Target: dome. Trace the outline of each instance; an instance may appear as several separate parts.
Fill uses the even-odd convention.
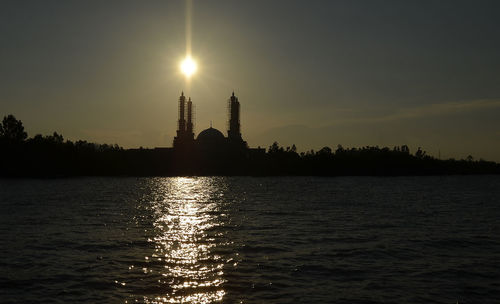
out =
[[[214,128],[210,127],[210,128],[206,129],[199,133],[196,140],[198,144],[205,145],[217,145],[225,143],[226,138],[224,137],[223,133],[218,130]]]

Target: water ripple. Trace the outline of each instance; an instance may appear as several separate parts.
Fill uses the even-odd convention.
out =
[[[87,178],[68,180],[30,180],[0,181],[0,293],[4,303],[359,303],[497,303],[500,296],[499,271],[500,249],[500,178],[495,176],[470,177],[330,178],[299,177],[261,178],[237,177],[147,178]]]

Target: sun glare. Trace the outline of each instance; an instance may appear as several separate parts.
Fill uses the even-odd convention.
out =
[[[197,65],[195,61],[189,56],[182,61],[180,67],[182,72],[185,76],[189,78],[190,77],[195,73],[197,69]]]

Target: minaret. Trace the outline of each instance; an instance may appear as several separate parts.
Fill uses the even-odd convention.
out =
[[[229,100],[228,105],[229,122],[228,139],[234,142],[243,142],[242,137],[240,131],[240,104],[237,97],[235,96],[233,91],[232,95]]]
[[[184,95],[182,91],[180,98],[179,99],[179,116],[178,123],[177,138],[182,137],[186,130],[185,111],[185,107],[186,101]]]
[[[179,98],[179,110],[178,114],[179,114],[177,135],[174,139],[173,144],[175,148],[186,147],[193,143],[194,139],[192,117],[192,103],[190,99],[187,103],[187,117],[188,121],[186,125],[186,98],[183,92]]]
[[[186,135],[189,140],[194,140],[193,125],[193,106],[190,96],[189,99],[187,103],[187,122]]]

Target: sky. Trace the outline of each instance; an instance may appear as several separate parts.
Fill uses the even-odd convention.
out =
[[[476,159],[500,161],[500,1],[375,1],[192,1],[191,6],[185,1],[16,1],[0,1],[0,115],[13,114],[22,121],[29,135],[59,133],[69,140],[81,139],[101,143],[118,144],[126,148],[171,146],[176,129],[178,100],[181,91],[192,98],[196,108],[196,134],[211,126],[227,133],[227,101],[233,90],[241,103],[242,136],[251,147],[268,147],[275,141],[284,146],[296,145],[299,151],[328,147],[398,146],[407,144],[413,152],[419,147],[436,157],[461,159],[471,155]],[[192,55],[198,63],[198,70],[188,83],[179,70],[180,61],[186,54],[187,37],[190,37]]]

